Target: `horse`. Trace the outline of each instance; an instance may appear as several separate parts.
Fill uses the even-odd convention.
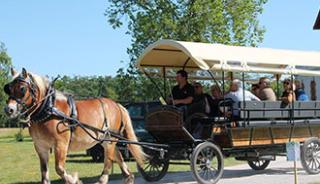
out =
[[[17,118],[26,123],[33,141],[35,150],[38,155],[40,161],[41,179],[42,184],[50,184],[48,167],[49,153],[51,149],[54,150],[56,173],[68,184],[82,183],[76,174],[72,175],[67,173],[65,166],[68,151],[78,151],[87,149],[97,144],[97,139],[108,135],[102,135],[98,132],[90,129],[86,131],[78,126],[70,127],[69,123],[50,113],[50,109],[54,108],[68,116],[74,115],[74,111],[76,111],[76,118],[85,125],[118,133],[122,135],[129,141],[138,141],[133,129],[132,123],[128,112],[123,106],[108,98],[101,98],[80,100],[74,101],[73,105],[70,104],[68,96],[57,90],[56,91],[47,78],[29,72],[23,67],[21,74],[12,69],[11,73],[13,77],[12,81],[4,86],[5,93],[9,96],[5,109],[5,113],[11,118]],[[101,175],[97,183],[104,184],[108,182],[109,178],[109,172],[113,161],[118,163],[124,177],[124,183],[134,183],[134,176],[130,171],[116,145],[117,138],[110,137],[108,138],[116,141],[111,141],[101,142],[104,149],[104,167]],[[126,146],[135,159],[139,166],[143,166],[146,156],[142,149],[139,145],[130,144]],[[88,132],[95,137],[89,137]]]

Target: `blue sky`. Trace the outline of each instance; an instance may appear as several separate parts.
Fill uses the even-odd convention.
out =
[[[0,41],[5,42],[9,55],[12,57],[14,66],[18,69],[25,67],[29,70],[43,75],[56,76],[57,74],[66,75],[115,75],[119,68],[127,65],[121,62],[129,59],[126,53],[127,46],[130,46],[130,36],[126,35],[126,26],[120,29],[114,30],[108,24],[104,15],[105,8],[107,7],[107,0],[58,0],[52,1],[30,0],[0,0]],[[313,50],[320,51],[320,31],[311,30],[320,7],[320,0],[310,0],[306,1],[290,0],[270,0],[265,6],[264,12],[259,18],[260,22],[267,30],[264,41],[259,47],[264,47],[305,50]]]

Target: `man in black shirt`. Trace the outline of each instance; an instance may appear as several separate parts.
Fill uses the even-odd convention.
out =
[[[173,105],[177,106],[178,107],[182,107],[191,104],[194,98],[194,90],[193,86],[188,83],[187,78],[188,80],[188,75],[186,71],[182,70],[179,70],[176,74],[176,80],[178,84],[177,85],[173,87],[172,92],[173,99],[172,101]]]

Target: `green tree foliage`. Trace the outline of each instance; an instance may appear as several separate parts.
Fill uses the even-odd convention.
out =
[[[3,89],[4,85],[8,83],[10,79],[10,74],[9,76],[10,70],[10,69],[12,66],[12,64],[11,59],[7,53],[7,51],[4,44],[1,41],[0,44],[0,84],[1,88],[0,93],[0,127],[4,126],[7,122],[8,120],[3,110],[6,102],[7,96],[4,92]]]
[[[259,25],[258,16],[263,12],[263,6],[267,0],[171,0],[109,0],[110,5],[107,8],[105,14],[110,25],[115,29],[127,23],[128,30],[127,34],[131,35],[132,39],[131,46],[126,50],[130,57],[129,66],[126,71],[120,70],[119,75],[123,90],[118,92],[127,95],[128,99],[135,99],[135,95],[141,96],[148,100],[159,98],[159,90],[154,87],[150,87],[151,82],[143,77],[136,70],[134,66],[136,60],[144,49],[150,44],[160,39],[171,39],[187,41],[211,43],[219,43],[235,45],[257,46],[263,39],[265,29]],[[159,79],[155,79],[159,86],[163,85]]]
[[[115,84],[114,85],[115,80],[111,77],[107,76],[106,77],[98,76],[74,76],[76,77],[63,76],[62,78],[56,81],[55,85],[56,89],[60,90],[68,94],[74,95],[75,97],[79,99],[95,97],[106,97],[111,98],[116,100],[118,99],[118,95],[115,90],[114,88]]]
[[[132,36],[132,46],[127,50],[133,62],[139,56],[144,48],[150,44],[160,39],[173,39],[187,41],[230,44],[235,45],[248,45],[255,46],[262,41],[265,29],[259,25],[258,15],[262,13],[263,7],[267,0],[174,0],[109,0],[110,5],[106,10],[106,15],[110,24],[115,28],[121,27],[126,20],[128,24],[128,34]]]

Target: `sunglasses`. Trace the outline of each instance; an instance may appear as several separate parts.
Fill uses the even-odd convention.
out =
[[[287,85],[291,84],[289,82],[284,82],[283,84]]]

